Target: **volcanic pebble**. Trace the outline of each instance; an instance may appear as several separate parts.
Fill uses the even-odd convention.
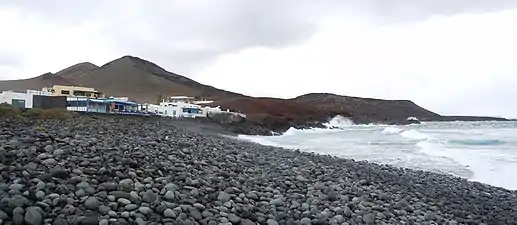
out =
[[[0,224],[215,224],[271,225],[285,224],[517,224],[517,192],[507,190],[446,175],[394,167],[334,157],[264,146],[181,126],[195,123],[177,123],[171,119],[98,115],[94,117],[79,116],[67,121],[49,120],[28,121],[0,119]]]

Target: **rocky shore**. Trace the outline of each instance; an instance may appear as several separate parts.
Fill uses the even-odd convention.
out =
[[[164,119],[111,117],[95,118],[83,116],[65,121],[48,120],[30,121],[0,120],[0,224],[208,224],[212,225],[291,224],[517,224],[517,193],[503,189],[448,176],[301,152],[269,147],[204,133],[202,129],[186,129],[188,125]]]

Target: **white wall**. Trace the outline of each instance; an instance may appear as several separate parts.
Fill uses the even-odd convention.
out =
[[[32,108],[33,104],[33,94],[21,93],[9,91],[3,91],[0,95],[0,103],[6,103],[11,104],[13,99],[25,100],[25,108]]]
[[[45,91],[31,90],[27,90],[27,94],[36,95],[47,96],[51,96],[52,94],[51,92]]]

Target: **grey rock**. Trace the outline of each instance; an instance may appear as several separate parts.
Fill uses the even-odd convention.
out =
[[[214,216],[214,214],[210,212],[205,210],[205,211],[202,212],[202,216],[205,218],[209,218]]]
[[[119,186],[120,190],[128,192],[133,190],[134,186],[134,184],[133,180],[129,179],[124,179],[119,182]]]
[[[125,211],[120,213],[121,217],[125,218],[129,218],[130,216],[130,212]]]
[[[199,203],[196,203],[192,205],[194,206],[194,207],[200,210],[204,210],[205,208],[205,206],[204,205]]]
[[[269,203],[272,205],[277,205],[275,206],[282,205],[284,203],[283,198],[277,198],[273,200]]]
[[[21,191],[24,187],[24,185],[23,184],[15,183],[10,185],[9,184],[9,189],[12,190]]]
[[[148,207],[142,206],[143,207],[139,207],[138,210],[139,212],[145,215],[146,215],[152,212],[152,209]]]
[[[225,192],[221,192],[223,191],[219,192],[217,199],[222,202],[224,203],[225,202],[229,201],[231,197],[231,195]]]
[[[150,203],[155,202],[158,198],[157,194],[155,193],[151,190],[146,190],[148,191],[145,191],[142,197],[142,200],[145,202]]]
[[[269,219],[266,221],[267,225],[279,225],[279,224],[276,220],[272,219]]]
[[[325,184],[320,182],[316,182],[314,185],[314,188],[317,190],[322,190],[326,188],[326,185]]]
[[[173,191],[167,191],[164,196],[164,200],[165,199],[170,201],[175,199],[174,198],[175,196]]]
[[[146,225],[146,222],[141,218],[139,217],[135,219],[135,223],[138,225]]]
[[[169,183],[165,185],[164,188],[168,191],[174,191],[179,190],[179,188],[176,184],[172,183]]]
[[[312,220],[308,218],[302,218],[300,222],[302,223],[300,224],[306,225],[310,225],[312,222]]]
[[[0,210],[0,219],[5,220],[8,218],[10,217],[6,214],[8,213],[2,212],[4,211]]]
[[[243,219],[245,220],[241,220],[241,225],[255,225],[257,224],[248,219]]]
[[[248,192],[246,195],[246,197],[250,199],[257,200],[259,199],[256,193],[252,192]]]
[[[83,182],[85,181],[81,182],[76,185],[78,187],[76,188],[83,189],[83,190],[89,188],[90,186],[91,185],[87,182]]]
[[[109,211],[108,214],[110,217],[117,217],[118,216],[117,212],[113,211]]]
[[[98,210],[101,215],[105,215],[108,214],[111,209],[110,207],[102,205],[100,205],[98,209]]]
[[[35,195],[36,198],[40,200],[44,198],[45,198],[46,195],[45,192],[41,191],[37,191]]]
[[[62,155],[63,153],[64,155],[64,150],[60,149],[56,149],[55,151],[54,149],[53,155],[58,156]]]
[[[46,188],[46,184],[44,182],[40,181],[36,184],[36,190],[42,190]]]
[[[54,147],[51,145],[46,145],[44,148],[45,151],[51,153],[54,151]]]
[[[165,217],[170,218],[174,218],[176,217],[176,213],[171,209],[166,209],[163,214],[164,216]]]
[[[80,189],[76,191],[75,194],[78,198],[80,198],[86,196],[86,191],[84,189]]]
[[[108,195],[106,198],[111,202],[115,202],[116,201],[116,197],[113,195]]]
[[[131,202],[131,201],[125,198],[119,198],[117,201],[118,203],[124,206],[132,203]]]
[[[100,204],[97,198],[95,197],[88,197],[88,199],[86,200],[84,204],[86,208],[92,210],[96,210],[98,209]]]
[[[190,217],[191,216],[195,219],[199,221],[200,220],[203,218],[201,212],[199,212],[197,208],[193,207],[190,207],[189,210]]]
[[[17,207],[13,209],[12,214],[24,214],[25,212],[25,210],[21,207]]]
[[[12,220],[15,225],[22,225],[24,221],[24,215],[19,214],[15,214],[14,216],[13,214]]]
[[[105,219],[101,219],[99,222],[99,225],[108,225],[109,224],[109,220]]]
[[[105,191],[116,191],[118,187],[117,183],[113,182],[104,182],[106,183],[102,183],[101,186],[107,190]]]
[[[88,216],[81,221],[81,224],[84,225],[97,225],[99,222],[97,217],[92,215],[93,216]]]
[[[228,219],[231,223],[236,224],[238,224],[241,220],[241,218],[236,215],[232,213],[230,215],[229,213]]]
[[[370,213],[363,216],[363,222],[367,224],[374,224],[375,222],[375,214]]]
[[[125,210],[130,211],[136,210],[138,207],[136,204],[128,204],[124,206]]]
[[[144,185],[139,182],[135,182],[134,185],[134,190],[139,191],[143,190],[144,189]]]
[[[48,158],[50,159],[46,159],[42,161],[42,165],[43,164],[47,166],[49,166],[57,164],[57,161],[54,159],[52,158]]]
[[[131,194],[129,192],[123,191],[113,191],[108,193],[110,194],[108,195],[112,195],[115,196],[116,199],[122,198],[129,199],[131,198]]]
[[[28,204],[28,200],[24,197],[20,195],[14,195],[10,200],[10,206],[15,207],[22,207]]]

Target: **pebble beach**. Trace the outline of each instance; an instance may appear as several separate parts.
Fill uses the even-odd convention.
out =
[[[86,224],[90,225],[125,224],[196,224],[223,225],[240,224],[244,225],[313,224],[517,224],[517,192],[491,186],[451,176],[372,163],[265,146],[219,135],[212,129],[210,133],[191,126],[196,124],[180,123],[167,119],[128,117],[98,117],[81,116],[68,120],[14,120],[0,119],[0,224]]]

